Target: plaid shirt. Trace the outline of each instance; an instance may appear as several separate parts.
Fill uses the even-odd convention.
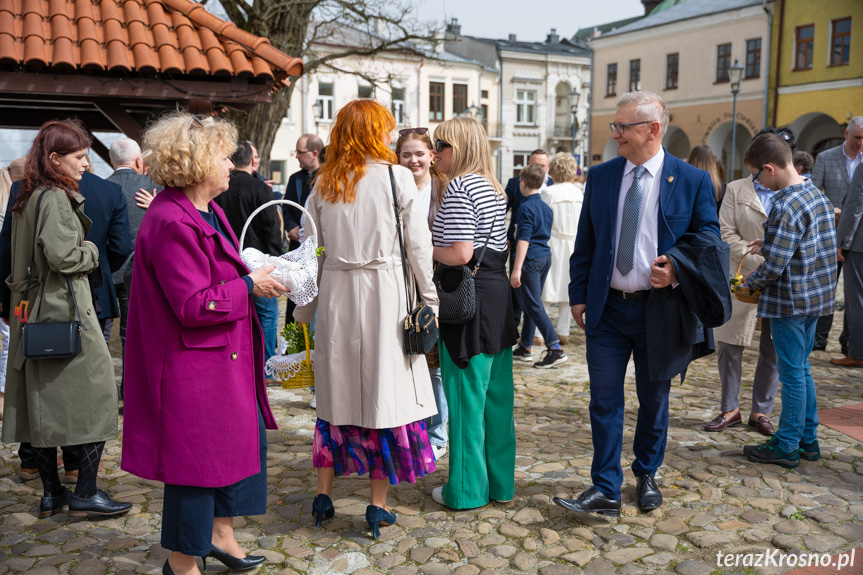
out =
[[[798,315],[819,316],[833,313],[837,267],[837,248],[834,224],[834,211],[828,199],[807,179],[803,183],[790,186],[776,193],[768,220],[764,223],[765,233],[762,250],[764,261],[745,281],[748,286],[763,289],[758,306],[758,317],[774,318]]]

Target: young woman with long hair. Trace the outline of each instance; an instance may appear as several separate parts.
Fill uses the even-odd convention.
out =
[[[97,487],[97,473],[105,441],[116,438],[118,429],[118,400],[112,361],[99,329],[87,276],[98,267],[98,247],[84,239],[91,223],[83,211],[84,198],[78,191],[78,183],[88,165],[86,155],[91,141],[84,127],[76,121],[49,121],[41,127],[27,156],[23,181],[12,209],[12,241],[11,306],[19,312],[10,316],[9,366],[7,372],[3,432],[3,442],[30,442],[35,453],[36,464],[43,486],[39,515],[44,518],[59,513],[68,505],[70,516],[117,515],[127,512],[132,504],[116,502]],[[24,358],[22,323],[76,321],[82,322],[80,353],[68,359],[30,360]],[[80,445],[80,470],[74,494],[69,492],[60,481],[57,466],[57,447]],[[30,286],[27,295],[28,309],[21,307],[28,276]]]
[[[435,167],[433,153],[434,149],[427,127],[401,129],[395,150],[400,164],[411,171],[419,193],[420,202],[426,212],[430,229],[439,209],[448,180]],[[447,426],[448,418],[448,408],[442,382],[439,361],[433,366],[430,360],[429,371],[438,413],[427,421],[428,434],[436,459],[440,459],[446,452],[448,440]],[[435,348],[427,358],[436,356],[439,351]]]
[[[508,255],[505,218],[506,200],[503,188],[493,175],[490,147],[483,127],[474,119],[460,117],[441,123],[434,132],[437,168],[451,179],[433,226],[434,260],[446,265],[474,267],[484,246],[488,242],[481,264],[474,275],[477,307],[475,317],[467,325],[441,324],[439,328],[439,351],[450,419],[449,479],[447,484],[433,490],[434,501],[455,509],[472,508],[486,505],[490,500],[507,501],[514,497],[515,441],[513,412],[514,400],[512,366],[512,348],[517,341],[509,280],[505,267]]]
[[[432,282],[432,257],[431,236],[412,175],[407,169],[394,164],[397,156],[388,148],[396,121],[387,109],[373,100],[358,100],[349,103],[338,113],[327,148],[329,159],[320,169],[307,207],[317,227],[318,244],[326,248],[319,262],[319,297],[311,304],[296,309],[293,316],[300,322],[309,322],[317,309],[315,380],[318,413],[313,442],[313,466],[318,469],[316,493],[312,511],[318,525],[335,514],[332,499],[334,477],[369,474],[371,495],[365,518],[377,539],[380,523],[395,524],[396,518],[387,505],[388,486],[403,481],[412,482],[437,468],[423,420],[436,413],[425,356],[403,354],[402,329],[408,305],[393,203],[392,171],[408,266],[420,298],[437,312],[438,297]]]
[[[687,159],[687,163],[697,168],[707,171],[710,175],[715,195],[716,205],[720,206],[724,192],[724,183],[720,177],[719,168],[712,151],[707,145],[700,144],[693,147]]]

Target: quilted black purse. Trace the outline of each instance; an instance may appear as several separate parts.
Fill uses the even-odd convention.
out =
[[[437,289],[440,303],[439,310],[439,320],[443,323],[459,325],[468,323],[473,319],[476,313],[476,297],[474,277],[478,270],[482,261],[496,221],[496,213],[490,231],[476,264],[472,270],[465,264],[459,266],[437,265],[434,272],[433,281]]]
[[[81,322],[80,313],[70,277],[67,274],[66,278],[76,311],[76,321],[41,322],[31,323],[27,321],[28,317],[29,303],[28,296],[32,277],[31,272],[35,258],[36,234],[39,212],[44,190],[37,199],[34,224],[33,252],[30,264],[27,269],[27,283],[23,297],[19,305],[19,318],[22,324],[22,348],[24,358],[28,360],[65,359],[77,356],[81,350],[81,339],[80,332],[86,329]]]
[[[407,313],[403,327],[404,331],[403,338],[405,355],[422,355],[428,353],[438,341],[438,333],[434,313],[430,307],[424,304],[420,299],[411,310],[411,301],[405,251],[404,246],[393,172],[389,165],[389,172],[396,222],[401,254],[406,296]]]

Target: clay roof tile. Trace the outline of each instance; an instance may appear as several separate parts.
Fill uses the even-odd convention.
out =
[[[71,39],[66,37],[55,38],[53,45],[51,65],[56,67],[61,66],[75,68],[76,64],[74,45]]]
[[[0,0],[0,61],[41,67],[48,66],[120,69],[128,71],[155,70],[166,72],[204,74],[231,74],[271,79],[277,88],[283,86],[287,77],[302,74],[302,62],[274,48],[267,39],[253,35],[211,14],[200,4],[191,0]]]

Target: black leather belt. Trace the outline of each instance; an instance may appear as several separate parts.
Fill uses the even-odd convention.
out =
[[[638,301],[639,300],[644,300],[648,298],[651,290],[643,290],[632,292],[627,292],[611,288],[610,287],[610,292],[611,294],[626,300]]]

